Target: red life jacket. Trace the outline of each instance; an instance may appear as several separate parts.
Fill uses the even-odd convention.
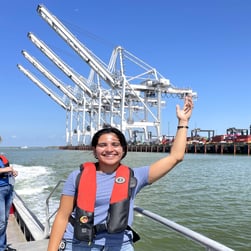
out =
[[[136,186],[136,180],[131,169],[126,166],[120,165],[116,171],[116,175],[109,206],[108,216],[105,224],[99,224],[94,226],[94,212],[96,197],[96,168],[95,164],[91,162],[88,162],[81,165],[82,170],[79,177],[76,181],[77,188],[76,197],[76,211],[74,223],[74,235],[77,239],[89,242],[92,242],[93,239],[98,232],[106,231],[109,233],[117,233],[122,232],[127,229],[131,194],[132,188]]]
[[[9,161],[8,160],[5,156],[1,155],[0,156],[0,160],[3,162],[4,166],[4,167],[8,167],[9,165]],[[6,178],[8,178],[8,173],[7,172],[6,173],[2,173],[0,174],[0,178],[2,181],[3,179],[6,184]]]
[[[0,154],[0,159],[1,159],[4,165],[4,167],[8,167],[9,166],[9,162],[7,158],[5,156],[1,155]]]

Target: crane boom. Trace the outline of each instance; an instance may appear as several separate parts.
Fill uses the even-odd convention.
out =
[[[53,75],[43,66],[40,62],[30,55],[29,54],[29,53],[24,50],[22,50],[22,53],[27,60],[35,67],[46,77],[59,89],[69,98],[77,104],[80,103],[80,104],[83,103],[79,101],[64,85]]]
[[[55,94],[54,94],[52,90],[51,90],[42,83],[37,78],[21,65],[19,64],[17,64],[18,69],[21,71],[41,89],[49,96],[55,101],[62,107],[66,110],[70,110],[70,107],[65,104],[62,99]]]
[[[75,71],[74,71],[62,60],[42,41],[38,39],[35,35],[30,32],[29,32],[27,36],[54,64],[60,69],[74,82],[89,96],[91,97],[93,93],[92,92],[89,87],[85,84],[83,82],[81,79],[85,79],[81,76],[78,76]]]
[[[66,41],[77,54],[81,56],[82,59],[97,73],[108,83],[113,87],[115,83],[114,79],[111,74],[106,68],[103,62],[102,64],[100,59],[99,59],[89,50],[67,29],[57,18],[53,15],[42,5],[38,5],[37,10],[37,11],[44,20]]]

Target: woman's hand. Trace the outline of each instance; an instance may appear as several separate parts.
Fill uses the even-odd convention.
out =
[[[179,120],[180,121],[188,122],[191,116],[193,107],[193,101],[191,96],[187,96],[185,97],[184,106],[182,110],[179,105],[176,105],[176,113],[177,117]]]
[[[12,167],[14,166],[8,166],[10,167],[5,167],[7,168],[6,171],[10,173],[12,173],[10,174],[14,176],[14,177],[18,176],[18,171],[17,171]]]

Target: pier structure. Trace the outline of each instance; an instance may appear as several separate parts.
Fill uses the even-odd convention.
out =
[[[197,144],[187,144],[186,151],[188,153],[207,153],[226,154],[245,154],[250,155],[251,153],[251,143],[234,142],[232,143],[217,143]]]
[[[238,142],[232,143],[208,143],[204,144],[198,143],[188,143],[186,147],[186,153],[199,154],[203,153],[204,154],[242,154],[251,155],[251,142],[249,143]],[[143,152],[162,153],[160,152],[166,153],[170,152],[172,145],[170,144],[160,145],[162,144],[142,145],[136,145],[130,144],[132,145],[128,145],[128,152]],[[93,148],[89,145],[83,145],[81,146],[63,146],[59,147],[59,149],[68,150],[78,150],[91,151],[92,149]]]
[[[66,145],[71,146],[75,145],[79,146],[88,144],[94,133],[98,130],[107,126],[113,126],[121,130],[126,136],[129,141],[133,142],[137,133],[142,134],[142,140],[149,143],[155,140],[160,140],[162,136],[161,122],[162,118],[162,111],[166,106],[168,98],[175,98],[182,99],[187,95],[191,95],[194,99],[198,95],[190,88],[177,88],[170,81],[162,75],[154,68],[125,49],[120,46],[115,47],[111,54],[110,61],[106,64],[89,49],[64,26],[64,24],[43,5],[38,5],[37,11],[40,16],[59,36],[66,44],[68,49],[73,50],[87,68],[85,73],[80,73],[58,55],[43,41],[30,31],[27,35],[29,39],[50,61],[57,72],[63,74],[64,80],[53,73],[37,59],[25,50],[21,50],[23,55],[35,69],[35,74],[20,64],[17,65],[18,69],[22,72],[44,92],[66,111]],[[51,83],[55,90],[52,89],[46,85]],[[39,72],[40,78],[36,77]]]

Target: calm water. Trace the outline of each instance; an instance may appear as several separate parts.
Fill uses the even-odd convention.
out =
[[[219,242],[235,250],[244,251],[251,250],[251,156],[188,154],[183,162],[160,181],[142,190],[136,201],[137,205],[172,220]],[[0,148],[0,152],[5,153],[19,173],[16,183],[16,190],[28,206],[44,224],[45,210],[45,201],[50,191],[60,179],[65,179],[71,170],[78,168],[81,162],[93,160],[92,152],[70,151],[51,149],[16,149]],[[139,215],[135,215],[134,227],[141,236],[141,241],[136,244],[136,250],[150,251],[155,250],[185,250],[206,250],[159,224]],[[132,167],[146,165],[163,156],[165,153],[129,153],[123,163]],[[52,207],[58,204],[56,199]]]

